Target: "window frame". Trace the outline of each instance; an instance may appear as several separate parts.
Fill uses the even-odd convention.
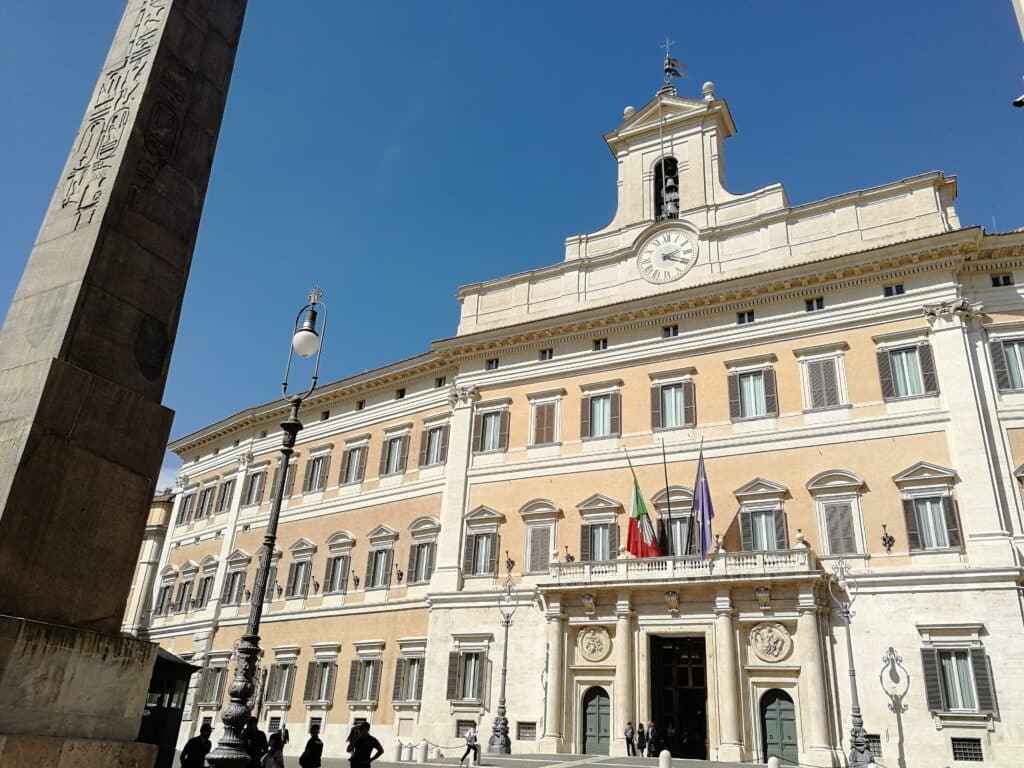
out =
[[[363,436],[346,441],[341,463],[341,468],[339,478],[339,486],[355,486],[361,484],[365,479],[365,473],[368,453],[369,441],[368,436]]]
[[[561,427],[562,403],[567,391],[563,389],[547,390],[548,391],[526,394],[530,409],[529,420],[529,430],[527,448],[534,448],[550,446],[556,446],[561,444]],[[551,439],[542,442],[538,442],[538,418],[540,413],[539,409],[551,407],[552,411],[551,422]]]
[[[837,344],[813,347],[794,350],[794,354],[797,358],[800,368],[802,395],[805,413],[817,412],[848,408],[850,406],[845,365],[845,353],[850,347],[845,341]],[[811,372],[812,365],[832,361],[835,379],[836,403],[814,404],[814,389]]]
[[[488,507],[479,507],[465,517],[461,565],[464,578],[495,578],[498,573],[498,558],[500,550],[501,526],[505,521],[504,515]],[[483,570],[478,569],[479,552],[477,540],[481,537],[488,537],[489,543],[487,552],[488,560]]]
[[[909,401],[940,396],[941,389],[931,341],[931,334],[925,329],[913,329],[877,335],[872,338],[876,346],[876,356],[882,400],[887,403]],[[914,350],[916,359],[918,382],[922,391],[918,394],[898,394],[896,387],[896,376],[893,371],[893,354],[907,351]]]
[[[328,485],[333,446],[312,450],[307,458],[306,473],[303,485],[303,493],[313,493],[320,492],[326,489]]]
[[[262,503],[266,488],[266,484],[268,476],[269,462],[253,468],[247,472],[243,486],[240,506],[244,507],[257,506]],[[255,488],[257,492],[254,494],[254,480],[256,483]]]

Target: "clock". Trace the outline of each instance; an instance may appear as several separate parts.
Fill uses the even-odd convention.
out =
[[[661,229],[645,241],[638,250],[637,267],[641,276],[649,283],[662,284],[676,280],[686,274],[696,261],[698,252],[696,237],[688,231],[679,228]]]

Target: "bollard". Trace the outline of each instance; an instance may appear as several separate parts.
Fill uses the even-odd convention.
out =
[[[402,762],[412,762],[413,756],[413,746],[410,742],[410,744],[402,744]]]
[[[659,762],[659,768],[671,768],[671,752],[667,750],[662,750],[659,754],[658,758]]]
[[[781,768],[781,760],[777,756],[773,756],[768,758],[767,764],[769,768]]]
[[[416,751],[416,762],[422,764],[427,762],[428,748],[428,743],[424,738],[419,744]]]
[[[392,745],[391,753],[390,757],[392,762],[399,762],[401,759],[401,755],[402,745],[400,740],[395,739]]]

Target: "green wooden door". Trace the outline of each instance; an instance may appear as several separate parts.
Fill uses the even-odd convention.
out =
[[[610,718],[609,697],[603,688],[595,687],[587,691],[583,700],[584,722],[584,729],[583,750],[585,754],[591,754],[608,755],[610,739]]]
[[[781,690],[774,689],[765,693],[761,702],[761,709],[764,759],[774,756],[779,758],[784,763],[796,764],[798,760],[798,748],[796,735],[795,714],[793,702],[790,696]]]

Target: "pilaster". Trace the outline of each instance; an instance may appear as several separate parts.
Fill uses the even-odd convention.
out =
[[[622,735],[627,722],[635,720],[635,665],[634,642],[634,613],[632,609],[630,591],[623,591],[618,594],[615,608],[616,622],[616,631],[614,643],[615,658],[613,719],[610,737],[610,756],[626,756],[626,745]]]
[[[736,642],[735,610],[732,604],[730,590],[726,587],[718,590],[714,607],[716,617],[714,634],[719,721],[719,738],[718,761],[742,761],[742,717],[740,709],[740,693],[738,675],[738,658]]]
[[[540,751],[558,753],[564,748],[564,696],[566,660],[565,651],[566,616],[562,611],[560,596],[549,594],[546,614],[547,628],[547,675],[544,728],[539,747]]]
[[[841,763],[842,755],[836,752],[831,743],[829,716],[828,695],[822,649],[822,639],[819,616],[826,609],[820,604],[813,584],[802,585],[797,604],[798,613],[796,639],[797,652],[800,663],[800,710],[805,724],[805,735],[799,762],[808,765],[829,767]]]

